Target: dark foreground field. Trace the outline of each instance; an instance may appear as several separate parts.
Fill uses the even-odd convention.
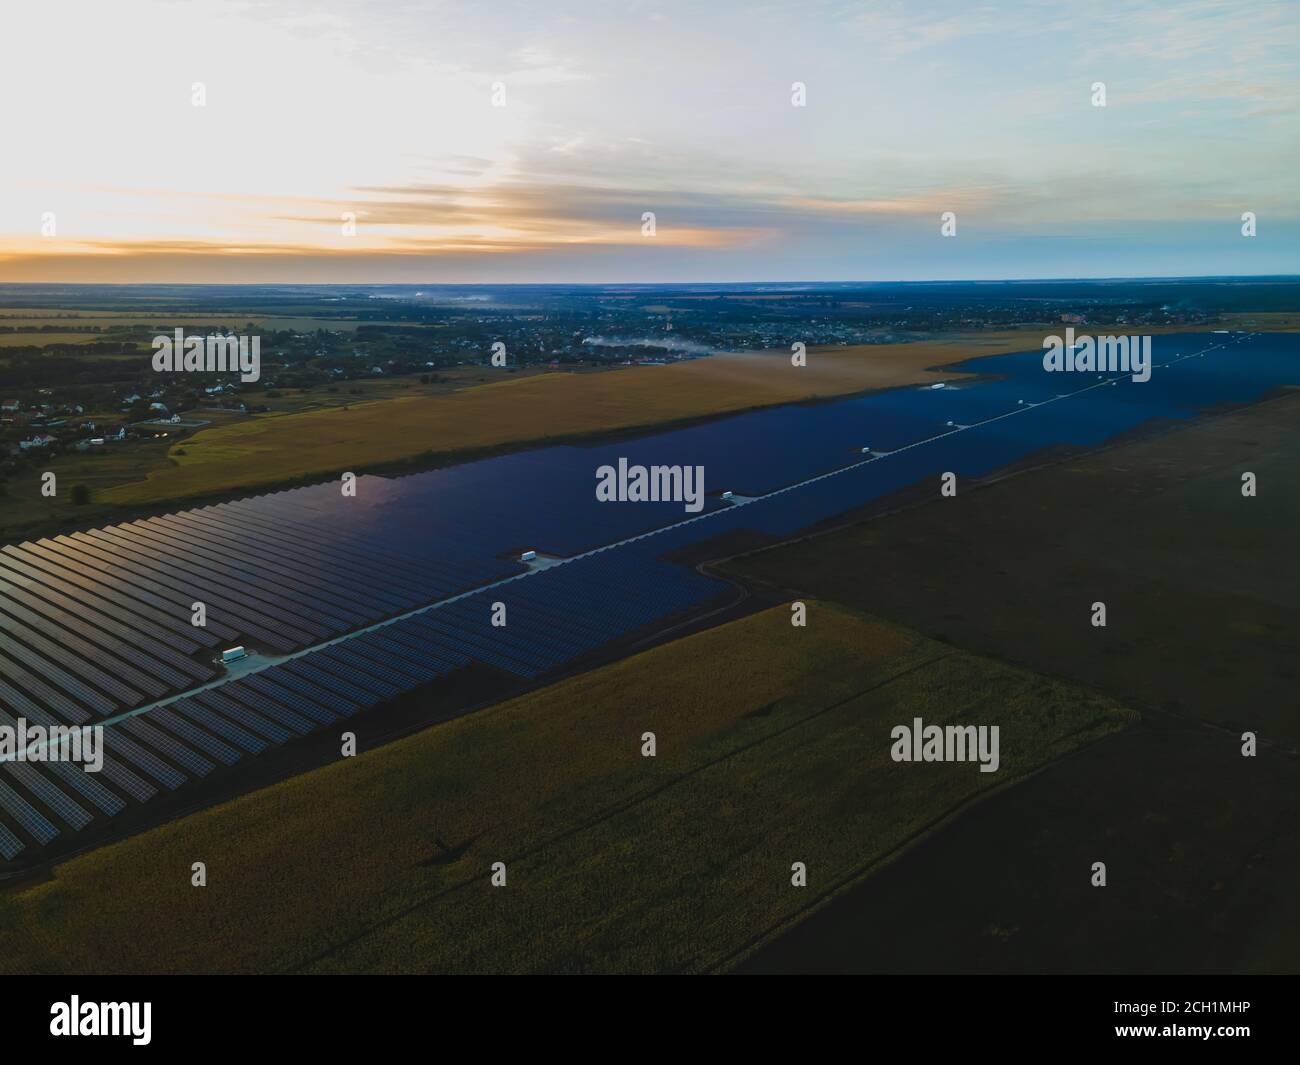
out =
[[[1293,557],[1300,512],[1300,396],[1293,395],[1056,467],[1011,478],[910,511],[735,562],[731,572],[805,594],[831,594],[956,645],[1096,688],[1143,713],[1142,723],[971,809],[864,884],[746,961],[745,970],[994,971],[1297,971],[1300,967],[1300,777],[1296,672],[1300,649],[1300,570]],[[1093,861],[1107,862],[1109,886],[1094,890],[1087,877]],[[1239,486],[1245,470],[1258,475],[1259,497],[1244,499]],[[1096,600],[1107,604],[1108,627],[1092,628],[1089,609]],[[1259,756],[1241,756],[1244,731],[1258,734]]]
[[[1012,789],[994,795],[747,960],[744,972],[1099,972],[1295,972],[1300,965],[1296,929],[1300,927],[1300,767],[1292,760],[1265,756],[1251,762],[1209,730],[1145,720],[1134,729],[1089,748]],[[1091,888],[1088,871],[1094,861],[1107,862],[1108,886]]]

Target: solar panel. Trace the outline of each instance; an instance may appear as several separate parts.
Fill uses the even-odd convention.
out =
[[[199,728],[184,718],[164,707],[153,710],[146,715],[153,724],[160,725],[226,766],[233,764],[243,756],[241,752]]]
[[[227,547],[217,531],[182,514],[162,519],[151,519],[143,524],[161,528],[173,534],[184,535],[218,556],[250,567],[250,573],[269,575],[278,586],[295,587],[303,600],[354,627],[364,624],[373,615],[358,611],[356,598],[347,599],[335,593],[333,588],[319,586],[317,569],[302,561],[303,548],[299,547],[298,558],[278,556],[264,550],[263,545],[258,544],[257,561],[250,563],[246,554],[233,547]]]
[[[6,860],[10,860],[17,856],[24,848],[22,842],[4,825],[0,823],[0,855]]]
[[[233,562],[176,550],[143,523],[138,522],[102,531],[104,536],[121,545],[123,552],[137,558],[158,557],[154,563],[144,562],[155,570],[173,570],[194,585],[206,591],[215,603],[215,592],[227,600],[224,609],[243,611],[260,625],[271,627],[280,624],[288,635],[299,629],[320,639],[344,631],[347,626],[302,603],[296,589],[280,587],[264,578],[253,579],[256,564]],[[298,604],[292,610],[286,603]]]
[[[71,655],[103,664],[104,670],[156,698],[166,691],[166,686],[143,674],[112,654],[105,655],[103,649],[93,646],[73,633],[84,626],[74,620],[72,632],[11,603],[4,604],[16,621],[0,613],[0,627],[19,634],[39,632],[55,641]],[[133,656],[139,653],[114,642],[114,649]],[[25,618],[19,618],[19,614],[26,614]],[[131,688],[122,688],[130,693]]]
[[[335,692],[352,702],[356,708],[368,707],[388,696],[368,687],[364,689],[356,686],[339,677],[323,670],[313,663],[314,655],[307,655],[284,663],[280,668],[285,672],[301,678],[327,690]]]
[[[0,656],[0,671],[15,682],[23,685],[25,689],[61,716],[66,723],[79,724],[89,720],[91,716],[65,696],[51,688],[42,681],[12,661]],[[34,704],[25,697],[14,692],[13,705],[25,707],[30,717]],[[2,682],[3,690],[14,691],[9,685]]]
[[[381,657],[355,645],[357,641],[349,641],[329,647],[324,655],[325,661],[335,660],[368,676],[374,676],[390,684],[398,691],[406,690],[416,685],[426,678],[416,671],[416,667],[407,665],[389,655]]]
[[[367,538],[363,549],[335,537],[336,526],[325,526],[298,518],[290,519],[279,513],[273,520],[265,511],[269,508],[252,508],[232,504],[211,509],[222,511],[221,520],[258,535],[267,541],[293,548],[305,542],[311,544],[321,555],[335,560],[336,568],[351,568],[363,573],[375,573],[396,594],[413,583],[417,585],[438,580],[443,566],[416,559],[395,557],[371,536]]]
[[[191,699],[183,699],[173,704],[171,708],[217,735],[250,753],[259,753],[267,747],[267,743],[207,708],[196,703]]]
[[[148,548],[137,544],[130,544],[114,530],[95,530],[96,544],[105,555],[114,559],[118,569],[133,574],[133,583],[146,583],[173,601],[173,609],[186,619],[190,617],[190,605],[195,599],[207,603],[208,626],[212,627],[215,617],[221,617],[240,632],[256,636],[279,650],[288,650],[312,642],[312,636],[321,637],[328,632],[300,621],[297,626],[276,618],[284,612],[262,605],[261,610],[252,598],[229,589],[225,583],[200,578],[191,574],[183,575],[149,559]]]
[[[505,670],[522,675],[531,675],[529,668],[518,656],[507,656],[499,647],[488,644],[470,634],[459,631],[447,621],[434,616],[439,611],[431,611],[414,619],[421,626],[430,630],[434,639],[438,644],[448,646],[470,657]]]
[[[313,607],[297,588],[285,583],[283,578],[275,579],[253,560],[229,560],[208,552],[196,556],[194,552],[180,552],[172,548],[168,540],[143,521],[118,527],[121,542],[130,543],[133,549],[148,550],[157,555],[159,566],[183,568],[188,578],[206,587],[212,584],[220,588],[234,601],[268,616],[302,628],[319,637],[337,634],[353,627]],[[293,604],[295,609],[287,609],[287,604]]]
[[[184,783],[185,776],[132,741],[117,728],[110,726],[104,729],[104,738],[106,746],[144,771],[169,789],[174,790]]]
[[[119,579],[112,567],[101,562],[108,572],[100,571],[85,563],[60,554],[54,548],[67,549],[59,542],[52,542],[50,548],[43,545],[25,545],[29,550],[20,553],[17,548],[5,547],[0,552],[13,554],[23,570],[77,600],[86,597],[91,605],[134,627],[141,628],[138,618],[147,623],[200,642],[205,642],[205,633],[188,625],[188,610],[182,615],[177,609],[177,605],[149,592],[146,581]],[[209,625],[208,646],[214,645],[218,638],[231,638],[236,632],[219,625]],[[0,557],[0,564],[9,564],[5,557]],[[83,550],[81,557],[89,557]]]
[[[273,667],[263,672],[247,676],[240,682],[247,688],[258,694],[287,706],[318,723],[331,723],[339,715],[347,716],[359,709],[361,704],[343,697],[337,691],[325,689],[280,667]],[[247,693],[242,690],[237,693],[240,698],[245,698]],[[250,700],[250,705],[258,705]]]
[[[180,663],[187,661],[180,654],[190,654],[200,649],[201,644],[144,623],[137,629],[129,627],[103,613],[93,609],[93,597],[85,597],[79,600],[70,599],[50,587],[38,587],[35,582],[13,570],[0,569],[0,591],[61,624],[74,615],[134,646],[146,649],[162,658],[165,654],[173,656],[164,659],[178,668],[184,668]],[[217,636],[208,636],[213,645],[217,640]]]
[[[83,828],[92,820],[91,815],[50,781],[29,763],[11,761],[2,763],[4,770],[66,823],[75,830]]]
[[[105,755],[101,774],[131,797],[141,802],[145,802],[156,794],[157,789],[120,763],[110,755]],[[104,730],[106,735],[112,726]]]
[[[121,726],[132,733],[139,740],[163,754],[188,772],[199,778],[206,776],[214,767],[213,763],[178,741],[174,739],[145,719],[146,715],[140,715],[122,720]]]
[[[200,693],[194,697],[195,701],[209,708],[222,717],[232,720],[255,734],[259,735],[273,743],[279,744],[293,738],[293,733],[271,720],[231,700],[224,700],[219,703],[209,697],[209,693]]]
[[[190,603],[197,598],[206,600],[207,596],[198,594],[200,589],[180,581],[167,579],[171,571],[161,567],[147,565],[147,555],[130,550],[102,530],[97,530],[98,535],[75,533],[70,537],[58,537],[50,546],[62,549],[69,558],[75,555],[83,569],[148,604],[149,615],[160,623],[171,627],[190,626]],[[214,616],[215,611],[209,611],[206,629],[225,641],[235,638],[240,630],[223,623]],[[194,632],[199,639],[204,630]]]
[[[85,660],[95,660],[129,684],[157,698],[167,691],[168,685],[161,684],[136,669],[134,665],[146,665],[145,656],[118,641],[99,633],[78,619],[68,616],[63,621],[64,631],[58,635],[64,645]],[[6,583],[0,580],[0,606],[16,620],[23,623],[29,639],[34,640],[33,646],[40,650],[42,639],[36,634],[49,624],[46,619],[22,606],[6,595]],[[168,683],[173,687],[185,684],[185,678],[173,671],[169,671],[176,678]]]
[[[284,726],[293,733],[304,734],[313,730],[317,722],[303,716],[263,695],[237,683],[204,692],[204,699],[218,711],[225,712],[227,708],[249,707],[266,717]],[[296,702],[305,702],[301,698],[295,697]],[[333,715],[327,715],[327,719],[332,719]]]
[[[401,609],[403,599],[388,600],[382,575],[377,581],[371,581],[369,571],[362,572],[331,564],[331,559],[320,551],[317,544],[300,540],[290,544],[274,544],[263,535],[227,525],[196,510],[164,519],[153,519],[154,524],[167,523],[219,551],[233,539],[243,542],[251,539],[255,545],[258,566],[296,582],[305,593],[320,602],[345,611],[359,620],[369,614],[360,607],[370,598],[369,594],[359,603],[354,596],[359,592],[373,593],[374,600],[392,609]],[[244,549],[224,548],[228,557],[239,558]],[[328,570],[332,578],[328,586],[318,579],[322,570]]]
[[[64,646],[60,647],[37,633],[8,621],[0,614],[0,627],[22,632],[23,637],[29,647],[49,661],[57,663],[115,697],[128,707],[138,705],[143,699],[142,694],[116,679],[78,655],[70,653],[75,638],[63,633],[61,637]],[[99,653],[89,650],[90,657],[99,657]],[[167,690],[159,686],[157,694]]]
[[[118,705],[106,697],[94,691],[59,666],[5,635],[0,634],[0,648],[13,659],[23,662],[44,680],[56,684],[88,705],[102,713],[110,713],[117,709]],[[11,676],[21,678],[24,673],[11,662],[8,667]]]
[[[384,634],[384,630],[378,630],[349,642],[353,647],[372,657],[389,660],[404,667],[409,671],[414,670],[414,675],[421,680],[431,679],[446,671],[445,667],[441,668],[428,655]]]
[[[433,643],[433,632],[419,625],[414,619],[407,618],[384,627],[382,631],[385,637],[412,648],[414,652],[443,668],[449,669],[468,664],[469,658],[460,652],[444,647],[439,647]]]
[[[49,843],[59,835],[58,829],[48,820],[4,782],[0,780],[0,806],[10,814],[20,826],[24,829],[41,845]]]
[[[408,682],[389,671],[384,671],[381,667],[369,666],[364,670],[356,666],[357,657],[336,645],[312,653],[295,664],[302,665],[309,663],[312,667],[345,680],[383,699],[390,698],[408,688]]]
[[[125,802],[96,779],[99,774],[88,773],[81,766],[63,762],[51,762],[46,766],[52,773],[91,802],[102,813],[108,816],[114,816],[125,807]]]

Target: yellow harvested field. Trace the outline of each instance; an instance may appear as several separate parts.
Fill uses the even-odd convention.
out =
[[[147,480],[105,489],[97,498],[111,504],[140,504],[260,486],[407,460],[426,453],[445,454],[663,424],[710,415],[892,387],[946,380],[962,375],[930,371],[931,367],[979,355],[1041,345],[1041,329],[979,333],[931,342],[811,349],[806,367],[794,367],[787,352],[734,353],[661,366],[640,366],[593,374],[552,373],[507,379],[449,394],[401,397],[331,409],[258,416],[228,426],[202,431],[183,443],[184,455],[172,454],[173,465],[150,473]]]
[[[90,332],[43,332],[37,330],[28,332],[0,332],[0,347],[23,347],[30,346],[41,347],[53,344],[87,344],[103,339],[102,334]],[[8,324],[0,321],[0,325]]]

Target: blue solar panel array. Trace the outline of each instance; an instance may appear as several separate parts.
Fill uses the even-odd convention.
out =
[[[326,484],[0,548],[0,725],[78,726],[108,718],[102,773],[88,775],[75,765],[7,762],[0,766],[0,856],[7,861],[125,809],[476,663],[526,678],[545,677],[612,642],[729,595],[728,587],[664,557],[742,528],[782,538],[948,470],[967,478],[987,474],[1051,444],[1097,444],[1153,418],[1184,418],[1207,406],[1253,400],[1279,385],[1300,383],[1300,336],[1177,336],[1155,338],[1157,370],[1145,385],[1112,375],[1047,374],[1038,352],[978,359],[963,368],[989,376],[939,389],[903,389],[819,405],[778,408],[599,447],[548,448],[396,479],[362,477],[355,499]],[[594,469],[622,457],[633,463],[704,465],[712,494],[701,514],[687,513],[681,503],[599,503],[594,494]],[[213,657],[236,640],[254,646],[271,664],[221,683]],[[562,556],[564,562],[531,571],[508,556],[527,547]],[[757,499],[733,506],[716,496],[723,487]],[[207,627],[189,623],[194,601],[207,604]],[[505,626],[493,624],[498,602],[505,607]]]

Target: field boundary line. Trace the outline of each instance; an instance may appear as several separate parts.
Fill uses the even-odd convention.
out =
[[[1091,751],[1102,744],[1128,737],[1143,722],[1140,716],[1135,720],[1124,723],[1121,728],[1055,757],[1025,774],[973,793],[876,858],[848,872],[808,905],[781,919],[736,950],[699,970],[706,974],[717,974],[731,970],[762,948],[857,887],[954,823],[976,805],[1000,795],[1075,757]]]

